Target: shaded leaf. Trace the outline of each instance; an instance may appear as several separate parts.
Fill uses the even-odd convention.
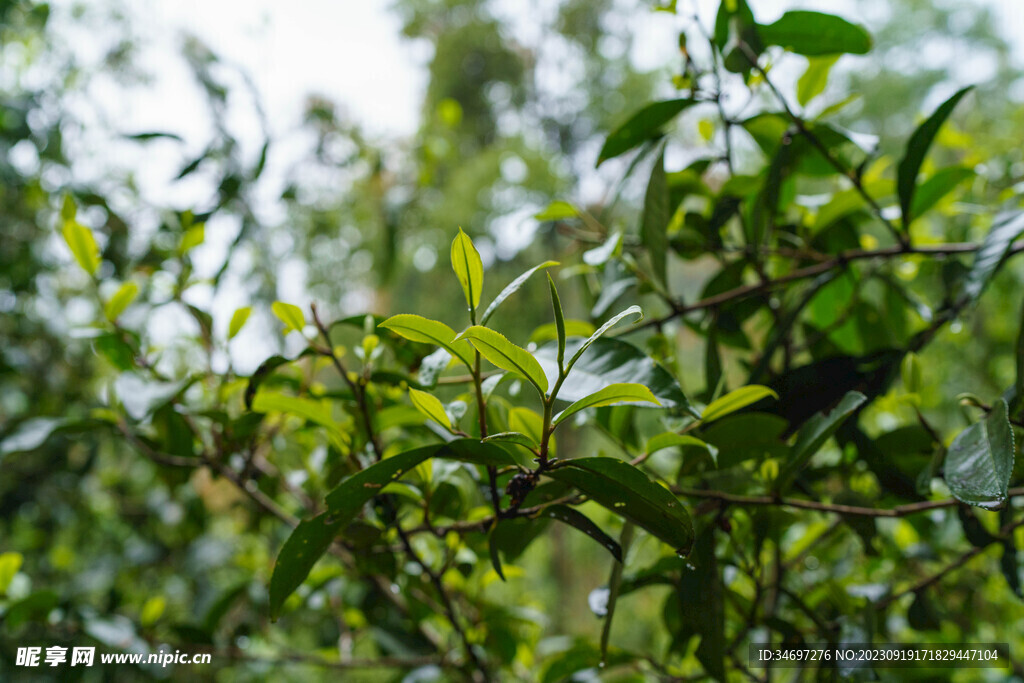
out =
[[[643,318],[643,313],[639,306],[633,305],[617,314],[607,321],[582,343],[572,356],[566,367],[571,369],[587,349],[608,330],[622,320],[630,316],[638,316],[633,322],[637,322]]]
[[[811,458],[835,432],[868,398],[858,391],[849,391],[834,409],[816,414],[801,427],[787,460],[784,464],[775,483],[775,491],[780,493],[786,489]]]
[[[538,516],[552,518],[567,524],[581,531],[595,540],[611,553],[616,560],[621,563],[623,559],[621,546],[590,519],[574,508],[563,505],[553,505],[542,509]]]
[[[707,406],[702,414],[702,421],[708,423],[740,410],[767,397],[778,399],[776,392],[768,387],[757,385],[748,385],[735,390],[717,399]]]
[[[546,472],[549,477],[574,486],[604,507],[636,524],[667,543],[681,554],[687,554],[692,546],[694,535],[690,517],[679,500],[663,487],[652,481],[640,470],[621,460],[605,457],[588,457],[565,461],[560,467]]]
[[[645,106],[631,116],[627,121],[608,136],[598,157],[597,166],[607,160],[620,155],[661,134],[662,128],[684,110],[697,102],[693,99],[685,98],[651,103]]]
[[[812,100],[824,91],[827,84],[829,73],[832,67],[838,59],[838,56],[815,57],[809,58],[807,69],[797,82],[797,100],[801,106],[805,106]]]
[[[917,177],[925,157],[939,130],[958,103],[974,86],[969,86],[958,91],[936,109],[934,113],[915,130],[908,142],[902,159],[899,164],[897,174],[897,192],[899,197],[904,227],[909,226],[913,219],[912,207],[917,186]]]
[[[971,302],[978,299],[1006,256],[1014,241],[1024,230],[1024,211],[1003,212],[996,217],[980,248],[975,254],[974,262],[967,274],[963,290],[966,298]]]
[[[428,343],[442,347],[469,367],[473,367],[473,351],[467,341],[456,341],[456,333],[444,323],[412,314],[400,314],[391,317],[379,324],[379,326],[392,331],[402,337],[414,341]]]
[[[865,54],[870,50],[872,43],[870,34],[863,28],[837,16],[818,12],[798,10],[785,12],[774,24],[758,26],[758,34],[765,45],[778,45],[790,51],[807,56],[835,55],[844,53],[855,54]]]
[[[666,279],[668,244],[667,230],[670,219],[669,195],[664,165],[664,145],[652,168],[644,199],[640,234],[643,245],[647,251],[655,276],[664,286]]]

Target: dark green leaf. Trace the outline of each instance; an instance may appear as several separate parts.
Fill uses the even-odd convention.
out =
[[[962,167],[950,167],[939,170],[918,186],[914,194],[911,213],[912,220],[918,218],[934,206],[944,197],[966,180],[975,176],[973,169]]]
[[[647,251],[656,279],[664,285],[666,280],[668,245],[667,231],[670,218],[669,196],[664,165],[664,145],[654,163],[645,194],[641,226],[641,241]]]
[[[621,546],[591,520],[576,509],[563,505],[553,505],[542,509],[538,516],[551,518],[570,525],[594,539],[610,552],[615,559],[621,563],[623,559]]]
[[[695,104],[695,100],[687,98],[650,103],[631,116],[629,120],[610,134],[604,143],[597,162],[598,166],[605,161],[620,155],[651,139],[661,136],[663,127],[685,109]]]
[[[566,328],[563,311],[555,283],[549,274],[548,277],[549,287],[555,321],[556,339],[558,346],[558,350],[557,361],[560,368],[564,367],[564,358],[566,342]]]
[[[947,452],[944,469],[944,477],[955,498],[970,504],[985,507],[997,507],[1006,500],[1009,481],[1014,462],[1014,446],[1012,430],[1008,421],[1008,410],[1006,402],[1000,398],[993,406],[987,418],[966,428],[954,439]]]
[[[758,34],[765,45],[777,45],[793,52],[807,56],[817,56],[843,54],[865,54],[870,50],[872,43],[870,35],[861,27],[837,16],[811,11],[788,11],[777,21],[769,25],[763,25],[758,28]]]
[[[849,391],[835,408],[819,413],[806,422],[800,430],[786,462],[783,466],[774,486],[775,491],[779,493],[784,491],[812,457],[847,419],[867,400],[866,396],[856,391]]]
[[[500,305],[510,296],[521,288],[526,281],[537,271],[559,265],[558,261],[547,261],[528,270],[519,276],[503,289],[495,299],[489,305],[480,319],[480,324],[485,325],[489,319]]]
[[[695,417],[700,417],[690,405],[677,382],[667,371],[644,354],[640,349],[618,338],[602,338],[594,342],[587,353],[574,366],[559,391],[559,400],[576,401],[615,383],[635,383],[645,385],[665,408],[680,408]],[[557,378],[557,347],[553,344],[547,344],[536,351],[535,356],[549,378]],[[567,345],[568,352],[573,353],[582,341],[572,341]]]
[[[960,100],[970,91],[973,86],[969,86],[960,90],[939,106],[933,114],[915,130],[908,142],[902,159],[899,164],[897,174],[897,191],[900,201],[904,227],[908,227],[914,218],[912,210],[917,184],[917,177],[925,157],[940,128]]]
[[[588,457],[565,461],[563,466],[546,473],[552,478],[574,486],[604,507],[636,524],[667,543],[681,554],[687,554],[693,542],[693,528],[688,514],[678,499],[665,488],[653,482],[640,470],[621,460],[605,457]]]

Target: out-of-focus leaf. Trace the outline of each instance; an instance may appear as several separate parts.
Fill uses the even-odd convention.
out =
[[[5,595],[11,583],[23,564],[23,555],[17,552],[10,551],[0,554],[0,596]]]
[[[422,360],[418,372],[419,382],[426,387],[434,387],[441,373],[445,371],[451,363],[453,356],[444,348],[442,347],[437,349]]]
[[[687,98],[650,103],[632,115],[627,121],[608,136],[598,157],[597,166],[607,160],[618,156],[662,134],[663,127],[685,109],[695,104],[696,100]]]
[[[114,322],[134,300],[138,296],[139,288],[137,284],[133,281],[129,281],[122,284],[120,288],[116,291],[106,303],[104,307],[104,313],[107,319]]]
[[[643,245],[647,251],[655,276],[662,284],[666,283],[668,244],[667,230],[670,219],[669,195],[664,166],[664,146],[661,151],[652,168],[644,199],[640,234]]]
[[[784,13],[776,22],[758,27],[758,34],[765,45],[778,45],[790,51],[807,56],[819,56],[844,54],[865,54],[870,50],[872,43],[870,34],[863,28],[846,20],[834,15],[810,11],[797,10]]]
[[[191,380],[183,380],[175,382],[165,382],[154,380],[136,373],[125,372],[118,376],[114,384],[115,390],[128,415],[135,420],[141,420],[151,413],[169,402],[191,384]]]
[[[811,458],[835,432],[868,398],[858,391],[849,391],[835,408],[819,413],[806,422],[800,430],[786,462],[785,462],[775,483],[775,492],[780,493],[786,490],[793,480]]]
[[[73,256],[80,266],[90,275],[95,275],[100,263],[100,252],[92,231],[87,227],[73,219],[65,221],[63,228],[63,236]]]
[[[588,337],[596,330],[595,326],[588,322],[574,319],[566,319],[564,323],[567,338],[576,337]],[[533,343],[542,343],[558,339],[558,332],[556,323],[552,322],[537,327],[531,335],[529,341]]]
[[[939,170],[918,186],[914,194],[911,213],[912,219],[918,218],[934,206],[963,182],[975,176],[974,170],[968,168],[956,166]]]
[[[1014,462],[1014,449],[1013,434],[1008,419],[1008,410],[1006,402],[1000,398],[993,406],[987,418],[966,428],[954,439],[947,452],[944,468],[944,477],[951,491],[956,498],[969,504],[989,508],[1001,505],[1006,500],[1008,485]]]
[[[697,438],[686,434],[679,434],[672,432],[666,432],[650,438],[646,443],[645,451],[648,456],[660,450],[676,447],[681,448],[697,448],[706,451],[715,463],[717,463],[718,451],[716,447]]]
[[[638,403],[652,403],[659,406],[660,403],[647,387],[641,384],[632,383],[613,384],[574,402],[555,417],[552,424],[556,426],[572,415],[587,408],[605,406],[626,403],[634,404]]]
[[[1024,211],[1004,212],[996,217],[980,248],[975,254],[974,261],[966,277],[963,292],[968,301],[976,301],[980,296],[1006,256],[1014,241],[1024,230]]]
[[[239,333],[246,323],[251,314],[252,310],[251,306],[246,306],[237,309],[233,314],[229,324],[227,336],[229,340],[234,338]]]
[[[301,333],[305,326],[305,320],[303,312],[298,306],[280,301],[272,303],[272,311],[277,318],[285,325],[286,332],[292,331],[296,331]]]
[[[807,69],[797,82],[797,99],[801,106],[805,106],[812,100],[824,91],[827,84],[829,73],[832,67],[838,59],[837,55],[817,57],[809,57]]]
[[[578,209],[569,202],[561,201],[553,201],[542,211],[534,215],[534,218],[539,221],[552,221],[563,220],[577,217],[579,213]]]
[[[693,543],[694,535],[690,517],[679,500],[663,487],[653,482],[640,470],[621,460],[605,457],[588,457],[565,461],[563,466],[546,472],[551,478],[574,486],[604,507],[636,524],[667,543],[683,556],[688,553]]]
[[[481,326],[472,326],[459,335],[458,339],[468,340],[489,362],[502,369],[518,374],[531,383],[542,393],[546,393],[548,386],[548,380],[538,362],[530,353],[509,341],[499,333]]]
[[[776,392],[768,387],[757,385],[748,385],[735,390],[717,399],[707,406],[702,414],[703,422],[708,423],[740,410],[767,397],[778,399]]]
[[[559,265],[559,262],[549,260],[528,270],[519,276],[503,289],[487,308],[479,321],[482,325],[486,324],[489,319],[500,305],[510,296],[521,288],[524,283],[537,271]]]
[[[586,251],[582,256],[584,263],[591,266],[599,266],[605,264],[616,252],[620,246],[622,241],[622,232],[613,232],[602,245]]]
[[[899,164],[897,174],[897,190],[902,212],[904,226],[908,227],[913,219],[912,207],[917,186],[917,177],[926,155],[939,130],[958,103],[974,86],[969,86],[958,91],[936,109],[934,113],[915,130],[908,142],[902,159]]]
[[[462,287],[468,306],[471,311],[475,310],[480,302],[482,291],[484,272],[481,258],[471,239],[460,227],[459,234],[453,239],[450,256],[452,267]]]
[[[58,430],[67,424],[67,420],[59,418],[36,417],[23,421],[0,441],[0,459],[7,455],[14,453],[33,451],[41,446]]]

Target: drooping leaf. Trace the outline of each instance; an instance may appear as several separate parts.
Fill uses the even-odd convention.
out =
[[[635,383],[645,385],[665,408],[679,408],[698,418],[698,416],[672,375],[632,344],[617,338],[601,338],[592,344],[587,354],[576,363],[559,390],[559,399],[567,401],[577,401],[615,383]],[[557,350],[556,344],[550,343],[536,350],[535,356],[552,382],[558,377]],[[573,340],[567,344],[567,353],[574,353],[583,340]]]
[[[588,457],[565,461],[563,466],[546,472],[550,477],[576,487],[596,502],[613,512],[631,521],[667,543],[681,554],[687,554],[692,546],[694,534],[690,517],[679,500],[663,487],[651,481],[642,471],[623,461],[607,457]]]
[[[960,500],[969,504],[985,507],[999,506],[1006,499],[1008,486],[1014,463],[1014,444],[1012,430],[1008,420],[1008,408],[1006,402],[1000,398],[993,406],[987,418],[966,428],[954,439],[947,452],[944,468],[944,477],[953,495]]]
[[[95,275],[100,263],[100,252],[93,233],[89,228],[73,219],[65,220],[63,228],[63,236],[73,256],[80,266],[90,275]]]
[[[228,329],[227,338],[231,341],[242,329],[251,315],[252,310],[252,306],[245,306],[237,309],[233,314],[230,320]]]
[[[285,326],[285,332],[296,331],[301,333],[305,326],[305,320],[303,312],[298,306],[284,302],[278,301],[273,303],[271,307],[274,314]]]
[[[500,292],[486,309],[480,320],[480,324],[485,325],[489,319],[500,305],[510,296],[521,288],[526,281],[537,271],[559,265],[559,262],[549,260],[528,270],[516,278]]]
[[[667,229],[671,218],[670,211],[668,186],[664,166],[664,145],[652,168],[644,199],[641,227],[641,239],[650,260],[654,274],[658,281],[664,285],[666,280],[668,245]]]
[[[402,337],[414,341],[433,344],[442,347],[469,367],[473,367],[473,350],[467,341],[456,341],[456,333],[444,323],[412,314],[400,314],[391,317],[378,325],[390,330]]]
[[[795,53],[807,56],[817,56],[846,54],[865,54],[870,50],[872,43],[870,34],[863,28],[846,20],[834,15],[810,11],[797,10],[784,13],[776,22],[758,27],[758,34],[765,45],[777,45]]]
[[[638,316],[634,322],[637,322],[643,318],[642,311],[638,305],[633,305],[614,316],[597,329],[591,336],[584,341],[571,357],[566,367],[570,370],[583,354],[595,341],[603,336],[605,332],[622,320],[630,316]]]
[[[649,140],[661,136],[663,127],[685,109],[695,104],[696,100],[684,98],[651,103],[645,106],[630,117],[627,121],[608,136],[598,157],[597,166],[607,160],[618,156]]]
[[[603,244],[587,251],[583,253],[582,258],[585,264],[596,267],[603,265],[617,253],[622,241],[622,233],[616,231],[610,235]]]
[[[966,277],[963,292],[968,301],[976,301],[980,296],[1006,256],[1014,241],[1024,230],[1024,211],[1012,211],[998,214],[975,256],[974,261]]]
[[[702,414],[702,422],[708,423],[726,416],[767,397],[778,399],[777,393],[768,387],[757,385],[748,385],[735,390],[717,399],[707,406]]]
[[[462,287],[468,306],[471,311],[475,310],[480,302],[482,291],[484,271],[481,258],[471,239],[460,227],[459,232],[453,241],[450,254],[452,267]]]
[[[645,385],[634,383],[618,383],[606,387],[574,402],[554,418],[552,424],[556,426],[572,415],[586,408],[597,407],[626,403],[649,403],[660,405],[659,401]]]
[[[410,397],[414,407],[430,419],[451,431],[452,425],[441,401],[431,394],[411,388],[409,389]]]
[[[502,369],[518,374],[535,386],[542,393],[546,393],[548,386],[548,380],[536,359],[527,351],[509,341],[499,333],[481,326],[472,326],[459,335],[458,339],[468,340],[489,362]]]
[[[915,130],[908,142],[902,159],[899,164],[897,174],[897,193],[899,197],[904,227],[908,227],[914,218],[912,210],[915,193],[917,189],[917,178],[922,164],[932,143],[941,127],[961,99],[974,87],[969,86],[958,91],[936,109],[934,113]]]
[[[775,483],[775,491],[781,493],[788,487],[810,459],[836,431],[868,398],[858,391],[850,391],[842,399],[835,408],[816,414],[802,426]]]
[[[797,100],[801,106],[805,106],[812,100],[824,91],[832,67],[838,59],[837,54],[832,56],[814,57],[809,58],[807,69],[797,82]]]
[[[619,544],[590,519],[574,508],[563,505],[553,505],[542,509],[538,516],[555,519],[572,526],[595,540],[611,553],[618,562],[622,562],[622,550]]]
[[[122,284],[120,288],[116,291],[106,303],[104,307],[104,313],[106,318],[111,321],[115,321],[134,300],[138,296],[139,288],[137,284],[133,281],[129,281]]]
[[[459,439],[446,444],[439,444],[423,447],[387,458],[370,466],[345,480],[327,495],[327,511],[309,520],[302,521],[287,539],[278,556],[270,583],[270,617],[276,620],[286,599],[301,585],[318,559],[326,552],[330,545],[359,513],[365,505],[385,487],[431,457],[448,458],[480,464],[508,465],[513,462],[510,456],[497,446],[470,439]]]

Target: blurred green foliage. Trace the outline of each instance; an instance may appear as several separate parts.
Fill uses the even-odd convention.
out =
[[[101,126],[87,111],[91,79],[108,75],[139,88],[130,23],[115,7],[55,7],[26,0],[0,0],[0,200],[4,218],[0,288],[0,678],[288,680],[763,680],[746,659],[747,643],[1008,642],[1012,676],[1022,678],[1020,399],[1024,378],[1021,326],[1021,104],[1009,95],[1021,76],[988,11],[913,0],[885,3],[868,28],[828,15],[795,11],[770,22],[754,1],[726,0],[703,25],[687,6],[569,0],[536,7],[525,32],[505,4],[487,0],[398,0],[393,8],[407,38],[431,48],[419,130],[407,140],[372,137],[333,102],[311,95],[303,124],[314,143],[274,201],[285,218],[269,223],[258,208],[274,141],[250,81],[195,38],[184,41],[183,57],[207,101],[212,136],[167,177],[205,183],[210,199],[194,206],[147,206],[130,168],[88,180],[73,143]],[[96,646],[101,652],[210,651],[212,666],[28,669],[16,665],[17,648],[30,645]],[[60,40],[58,18],[117,27],[94,75]],[[636,66],[637,17],[680,27],[679,51],[653,72]],[[857,680],[1007,680],[1008,671],[876,669],[843,674]],[[238,92],[252,96],[260,137],[253,155],[230,116]],[[174,133],[108,131],[137,147],[183,142]],[[959,101],[946,99],[970,80],[968,56],[992,74]],[[781,680],[833,680],[829,669],[775,670]],[[299,263],[306,300],[279,301],[289,279]],[[199,264],[209,237],[228,245],[213,270]]]

